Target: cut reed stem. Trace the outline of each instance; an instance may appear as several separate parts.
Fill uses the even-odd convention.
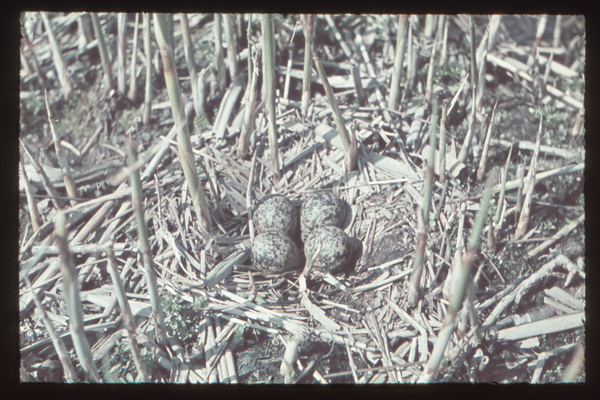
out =
[[[128,96],[130,100],[134,101],[136,97],[136,91],[137,87],[136,82],[136,75],[137,53],[138,34],[139,28],[139,13],[136,13],[135,16],[134,32],[133,39],[133,47],[131,61],[130,78],[130,82]]]
[[[146,60],[146,76],[145,89],[144,112],[143,122],[145,127],[151,123],[152,93],[152,62],[151,39],[151,28],[150,13],[143,13],[144,27],[144,49]]]
[[[199,223],[200,229],[206,235],[212,226],[212,224],[209,208],[202,186],[199,181],[194,155],[189,132],[189,127],[185,113],[174,58],[173,50],[166,40],[168,36],[167,25],[167,20],[165,14],[154,14],[154,20],[156,32],[156,37],[159,47],[164,68],[164,74],[173,115],[177,128],[177,140],[179,157],[197,216]]]
[[[105,93],[109,93],[113,88],[113,79],[112,72],[110,64],[109,56],[103,32],[100,25],[99,18],[97,13],[92,13],[90,14],[96,37],[98,41],[98,48],[100,53],[101,61],[102,66],[104,74],[104,89]],[[149,55],[146,56],[149,58]]]
[[[62,89],[64,98],[68,100],[74,85],[67,71],[67,66],[63,58],[62,52],[53,31],[51,23],[46,12],[40,12],[41,18],[45,27],[49,41],[50,41],[51,49],[54,65],[56,69],[58,79]]]
[[[133,167],[136,163],[136,157],[134,151],[134,146],[131,138],[127,138],[126,148],[129,167],[133,169],[130,178],[130,183],[132,190],[132,204],[135,214],[140,248],[146,280],[146,284],[151,305],[153,318],[156,324],[156,336],[159,343],[164,345],[166,342],[166,330],[160,296],[159,294],[154,264],[150,248],[147,225],[145,221],[143,204],[144,198],[138,169]]]
[[[396,105],[399,98],[400,90],[400,82],[402,82],[402,77],[404,58],[406,50],[407,34],[407,23],[408,15],[398,15],[398,26],[396,46],[396,53],[392,78],[388,103],[388,108],[391,110],[396,110]]]
[[[271,14],[262,14],[262,28],[264,48],[263,51],[264,57],[263,61],[266,66],[266,75],[264,78],[267,83],[267,100],[266,104],[268,112],[268,138],[271,155],[273,174],[273,180],[276,184],[281,178],[277,137],[275,98],[275,71],[274,69],[275,55],[274,51],[275,49],[272,16]]]
[[[102,381],[98,373],[97,367],[92,357],[91,350],[84,331],[83,313],[79,291],[79,282],[72,255],[69,250],[67,240],[68,232],[66,226],[66,217],[61,210],[56,216],[55,225],[56,239],[60,254],[60,268],[63,280],[63,289],[66,301],[67,311],[69,318],[69,325],[74,346],[81,365],[88,380],[97,383]]]

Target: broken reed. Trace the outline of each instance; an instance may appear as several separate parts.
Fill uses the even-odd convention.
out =
[[[117,75],[118,91],[123,94],[125,94],[126,88],[126,13],[118,13],[117,16],[117,70],[118,74]]]
[[[410,280],[408,294],[408,301],[411,306],[416,307],[420,298],[420,285],[423,268],[425,261],[425,253],[427,237],[427,233],[429,225],[429,212],[433,188],[435,151],[436,147],[436,132],[438,116],[438,101],[435,95],[432,100],[432,109],[431,126],[429,134],[430,144],[430,153],[425,172],[425,178],[423,198],[423,202],[418,210],[417,244],[413,266],[413,270]]]
[[[351,147],[351,139],[346,128],[341,112],[339,108],[332,89],[330,85],[326,74],[315,49],[312,32],[309,26],[309,19],[310,15],[306,15],[304,18],[304,31],[306,40],[309,42],[314,61],[325,92],[329,103],[332,109],[333,115],[344,149],[345,154],[349,154]]]
[[[177,139],[178,151],[181,163],[199,223],[200,229],[202,233],[207,234],[212,225],[211,217],[207,201],[204,194],[202,185],[200,183],[197,171],[189,132],[189,128],[182,101],[181,94],[175,63],[173,49],[167,40],[168,36],[167,18],[165,14],[154,14],[154,23],[157,42],[159,47],[164,68],[164,74],[173,115],[177,129]]]
[[[437,373],[447,346],[455,327],[455,318],[463,301],[466,289],[471,278],[471,266],[479,247],[480,238],[487,216],[492,190],[494,178],[490,175],[486,182],[480,207],[475,220],[475,224],[468,241],[468,247],[464,258],[459,255],[456,259],[457,264],[451,292],[450,303],[441,329],[424,371],[418,379],[417,383],[427,383],[433,381]]]
[[[275,49],[272,14],[262,14],[262,30],[264,47],[263,48],[263,61],[266,68],[266,75],[264,78],[267,83],[267,100],[266,104],[268,112],[268,140],[271,154],[273,173],[273,179],[275,183],[279,181],[281,177],[278,149],[275,108],[275,73],[274,69],[275,57]]]
[[[130,83],[129,87],[128,98],[133,101],[136,97],[136,92],[137,88],[136,81],[137,46],[138,42],[139,20],[139,13],[136,13],[135,16],[134,33],[133,38],[133,45],[131,66],[130,75]]]
[[[251,51],[255,48],[251,40],[251,30],[252,14],[248,14],[248,21],[247,33],[248,43],[248,79],[245,98],[246,103],[244,111],[244,116],[236,151],[237,158],[243,158],[248,154],[250,137],[254,129],[256,100],[257,95],[256,90],[258,76],[254,72],[257,68],[257,51]]]
[[[94,29],[98,42],[98,47],[100,55],[102,67],[104,73],[105,93],[109,93],[113,88],[113,81],[112,72],[109,59],[108,51],[106,45],[102,28],[99,21],[99,17],[97,13],[90,13],[91,18]]]
[[[63,91],[63,96],[67,101],[74,86],[67,71],[67,66],[62,55],[62,52],[54,34],[50,20],[45,12],[40,12],[41,18],[45,27],[51,47],[51,51],[55,68],[57,72],[57,76]]]
[[[535,185],[538,166],[538,159],[541,143],[543,117],[540,117],[539,128],[536,137],[536,142],[529,169],[524,190],[525,190],[525,198],[522,204],[522,207],[514,236],[516,240],[521,239],[526,234],[529,223],[529,220]]]
[[[144,197],[138,168],[135,168],[136,162],[136,156],[134,152],[134,146],[130,137],[126,139],[126,149],[128,164],[132,171],[130,177],[130,183],[132,190],[132,204],[135,214],[136,219],[140,250],[142,254],[142,258],[147,288],[152,310],[153,318],[156,324],[156,335],[160,344],[165,344],[165,335],[166,331],[160,295],[159,294],[153,260],[150,248],[148,231],[144,216]]]
[[[151,32],[150,13],[143,13],[144,29],[144,50],[146,58],[146,78],[145,87],[144,110],[144,115],[143,120],[144,126],[148,126],[151,122],[152,94],[152,72]]]
[[[227,55],[229,63],[229,67],[231,80],[233,80],[237,77],[238,73],[237,57],[237,53],[234,35],[233,28],[233,14],[224,14],[224,20],[225,34],[227,42]]]
[[[217,72],[217,77],[219,92],[222,96],[225,91],[226,87],[226,74],[222,44],[222,14],[216,13],[214,15],[214,32],[215,52],[213,60],[214,66]]]
[[[54,224],[55,228],[57,245],[59,249],[60,257],[60,268],[63,281],[63,288],[69,319],[69,325],[73,342],[77,356],[88,381],[97,383],[102,381],[98,373],[97,367],[92,357],[91,350],[84,329],[83,313],[79,291],[79,282],[72,255],[68,247],[68,231],[66,225],[66,216],[61,210],[57,215]]]
[[[47,92],[44,88],[45,99],[45,103],[47,110],[48,119],[58,161],[65,186],[71,205],[76,205],[77,191],[76,185],[71,173],[69,164],[64,154],[64,151],[57,132],[56,131],[48,99]]]
[[[127,331],[129,348],[140,377],[139,381],[144,382],[151,382],[145,365],[137,348],[137,342],[135,338],[135,330],[136,328],[134,318],[126,296],[125,288],[117,267],[117,260],[114,253],[113,247],[114,243],[111,239],[105,244],[105,248],[107,255],[107,269],[111,277],[113,283],[113,287],[118,300],[125,327]]]
[[[400,88],[400,83],[402,80],[402,76],[404,57],[406,51],[407,31],[407,15],[398,15],[398,28],[396,46],[396,53],[392,78],[388,103],[388,108],[392,110],[396,110],[396,104],[399,98]]]
[[[182,31],[184,53],[190,77],[190,82],[195,113],[199,118],[202,114],[202,110],[201,101],[199,97],[197,81],[197,73],[195,63],[194,51],[192,42],[187,14],[183,13],[180,16],[180,20]]]
[[[311,45],[309,41],[305,40],[304,58],[303,75],[301,105],[302,116],[306,118],[308,114],[308,110],[310,102],[311,96],[311,80],[312,60]],[[307,29],[311,35],[314,34],[313,23],[313,19],[312,15],[306,15],[306,25],[305,36]]]

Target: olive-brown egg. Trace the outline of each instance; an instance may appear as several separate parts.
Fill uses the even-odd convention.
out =
[[[281,231],[272,230],[264,232],[254,238],[251,247],[251,258],[254,269],[263,274],[275,274],[297,269],[301,267],[301,254],[295,243],[286,234]]]
[[[285,233],[290,237],[294,237],[297,229],[298,221],[298,212],[291,202],[284,195],[270,195],[260,200],[253,214],[254,227],[257,233],[261,233],[272,230],[279,230]]]
[[[305,243],[304,251],[307,259],[310,253],[314,254],[320,243],[321,249],[317,257],[313,262],[313,268],[317,269],[323,272],[333,272],[343,267],[349,262],[352,255],[352,247],[349,237],[346,232],[339,228],[334,226],[325,226],[314,230],[308,237]]]
[[[335,226],[342,229],[346,216],[346,210],[344,202],[339,198],[330,192],[318,192],[303,202],[300,214],[300,220],[302,240],[304,242],[315,229],[325,226]]]

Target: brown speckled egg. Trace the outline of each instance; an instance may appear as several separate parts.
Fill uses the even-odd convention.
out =
[[[300,218],[302,241],[304,242],[315,229],[325,226],[335,226],[341,229],[345,221],[346,213],[346,209],[342,200],[330,192],[317,192],[304,202],[301,209]]]
[[[306,240],[304,249],[307,259],[310,252],[314,252],[318,248],[319,242],[323,244],[320,252],[313,264],[313,268],[317,269],[323,272],[333,272],[345,266],[350,260],[352,253],[352,247],[349,237],[346,232],[339,228],[334,226],[325,226],[314,230]]]
[[[285,234],[280,231],[267,231],[255,237],[251,247],[251,255],[253,268],[263,274],[275,274],[301,268],[301,254],[295,243]]]
[[[286,233],[290,237],[294,237],[297,229],[298,221],[298,214],[296,209],[288,199],[281,195],[269,195],[259,201],[253,213],[253,222],[257,233],[261,233],[272,230],[279,230]]]

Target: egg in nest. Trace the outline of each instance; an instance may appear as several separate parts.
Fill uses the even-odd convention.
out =
[[[320,245],[321,249],[313,263],[313,268],[325,272],[334,272],[344,267],[349,262],[352,255],[352,247],[349,236],[341,229],[335,226],[326,226],[316,229],[310,234],[305,242],[304,250],[307,260],[311,253],[314,254]]]
[[[342,229],[346,216],[346,208],[344,203],[341,199],[330,192],[318,192],[305,200],[302,206],[300,214],[300,220],[302,240],[304,243],[308,237],[315,229],[326,226],[334,226]]]
[[[251,247],[251,258],[254,269],[263,274],[275,274],[297,269],[301,267],[301,254],[295,243],[286,234],[281,231],[271,230],[262,233],[255,237]]]
[[[291,202],[285,196],[276,194],[267,196],[260,200],[255,209],[253,216],[254,227],[257,233],[261,233],[272,230],[278,230],[283,232],[290,237],[294,237],[298,224],[298,212]]]

